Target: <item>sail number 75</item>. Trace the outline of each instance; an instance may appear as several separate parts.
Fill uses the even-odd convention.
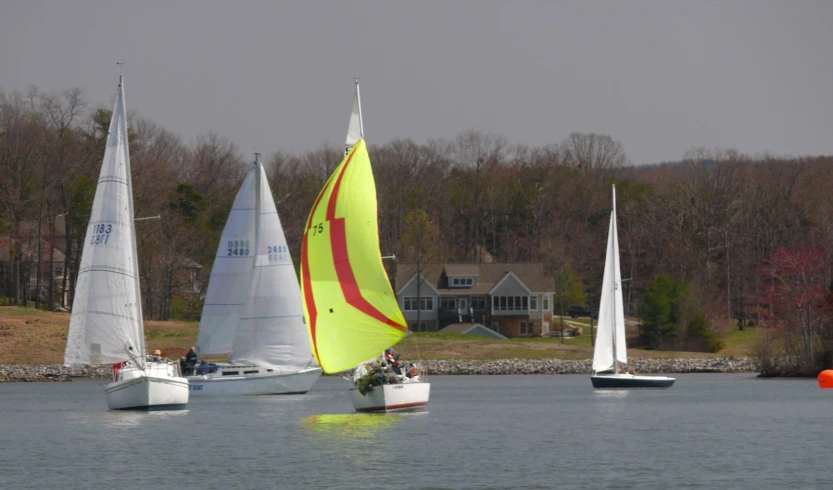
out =
[[[320,223],[316,225],[313,225],[311,229],[312,231],[313,236],[315,236],[318,234],[323,233],[324,228],[323,223]]]

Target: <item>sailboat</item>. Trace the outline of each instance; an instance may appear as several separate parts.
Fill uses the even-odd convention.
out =
[[[243,395],[298,394],[307,392],[317,380],[321,371],[311,355],[304,319],[299,283],[272,195],[259,155],[255,153],[255,161],[236,196],[221,238],[210,279],[198,334],[197,349],[198,355],[227,355],[230,362],[197,367],[196,373],[187,376],[193,395]]]
[[[330,177],[316,200],[306,224],[302,247],[301,279],[306,323],[314,356],[326,373],[337,373],[353,369],[370,359],[377,358],[382,351],[398,343],[407,334],[408,329],[382,263],[378,231],[378,215],[375,183],[363,133],[359,86],[356,79],[354,104],[346,142],[346,156]],[[394,383],[386,383],[370,387],[368,391],[358,389],[355,375],[348,396],[357,412],[380,412],[417,409],[426,405],[430,394],[430,384],[417,377],[396,376]]]
[[[139,280],[126,114],[123,79],[120,75],[118,97],[112,114],[101,171],[91,211],[78,274],[65,353],[65,363],[76,368],[81,365],[111,363],[114,369],[113,381],[104,387],[109,409],[161,409],[184,408],[189,400],[188,382],[180,374],[178,364],[156,356],[147,356],[144,336],[141,295]]]
[[[675,382],[675,378],[659,376],[640,376],[621,370],[628,363],[620,269],[616,217],[616,198],[614,185],[612,190],[613,200],[610,222],[599,312],[596,341],[593,360],[591,380],[594,388],[606,389],[625,388],[668,388]]]

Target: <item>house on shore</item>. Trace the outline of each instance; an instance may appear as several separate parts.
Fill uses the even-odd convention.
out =
[[[416,263],[399,263],[395,279],[398,302],[412,331],[438,331],[454,323],[479,323],[506,337],[532,337],[549,335],[552,316],[553,280],[545,274],[543,264],[539,263],[454,263],[421,265],[418,275]]]

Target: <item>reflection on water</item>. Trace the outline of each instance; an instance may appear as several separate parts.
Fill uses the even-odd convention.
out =
[[[598,398],[607,399],[621,399],[626,397],[630,392],[630,390],[622,389],[594,389],[594,396]]]
[[[178,417],[181,419],[187,416],[189,410],[155,411],[138,411],[132,410],[118,411],[108,410],[104,412],[70,412],[66,416],[68,422],[79,427],[88,428],[92,427],[117,430],[128,429],[137,427],[143,424],[155,424],[166,421],[176,421]]]
[[[380,432],[397,424],[402,421],[403,416],[399,414],[371,414],[356,413],[352,414],[319,414],[307,416],[300,420],[300,425],[311,433],[334,436],[340,439],[357,441],[378,436]]]

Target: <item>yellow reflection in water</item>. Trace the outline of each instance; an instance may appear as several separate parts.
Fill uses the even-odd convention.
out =
[[[300,420],[301,426],[312,433],[328,435],[347,440],[358,440],[376,436],[381,432],[401,422],[404,416],[397,414],[368,414],[356,413],[354,414],[320,414],[308,416]]]

